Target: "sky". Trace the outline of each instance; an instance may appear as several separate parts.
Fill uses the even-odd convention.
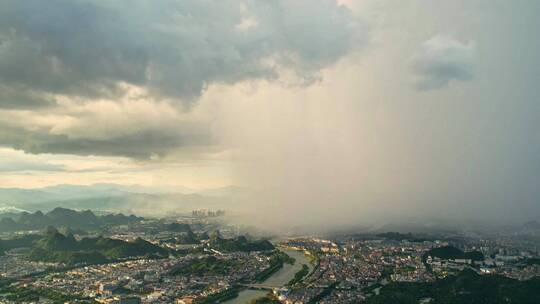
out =
[[[538,98],[540,78],[540,18],[540,2],[523,0],[510,1],[476,0],[438,1],[338,0],[250,0],[84,1],[76,0],[24,1],[0,1],[0,187],[31,188],[60,184],[114,183],[202,189],[236,185],[258,189],[261,198],[245,206],[272,213],[283,220],[310,223],[338,222],[353,223],[360,219],[421,214],[451,217],[520,220],[540,217],[540,107]]]

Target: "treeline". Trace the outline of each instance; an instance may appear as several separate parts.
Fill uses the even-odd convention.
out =
[[[388,240],[403,241],[405,240],[411,242],[416,242],[418,243],[426,241],[430,241],[430,239],[424,238],[420,238],[415,236],[411,233],[388,232],[387,232],[383,233],[380,233],[376,235],[378,237],[388,239]]]
[[[270,293],[267,296],[252,300],[250,303],[251,304],[279,304],[282,302],[277,299]]]
[[[451,246],[445,246],[441,247],[434,248],[426,252],[423,256],[424,262],[429,256],[433,257],[437,257],[441,259],[470,259],[473,261],[483,261],[485,258],[481,252],[477,251],[464,252],[458,248]]]
[[[295,275],[287,284],[287,286],[291,286],[296,284],[302,280],[309,272],[309,268],[306,264],[302,264],[302,267]]]
[[[242,251],[246,252],[257,251],[270,251],[275,249],[272,243],[267,240],[249,240],[244,236],[240,236],[236,238],[228,239],[222,238],[218,233],[214,233],[210,238],[209,242],[209,246],[213,249],[223,252],[231,252]]]
[[[520,281],[497,275],[480,275],[471,270],[465,270],[456,276],[451,276],[432,282],[421,283],[395,282],[382,287],[379,295],[368,298],[365,304],[416,304],[423,299],[432,298],[430,303],[461,304],[469,304],[486,303],[495,304],[510,303],[531,304],[540,303],[540,276],[527,281]]]
[[[276,250],[271,254],[269,262],[269,267],[265,270],[261,272],[255,277],[255,281],[260,282],[264,281],[271,276],[276,272],[282,268],[283,268],[284,263],[291,264],[291,265],[295,263],[295,259],[292,258],[282,251]]]

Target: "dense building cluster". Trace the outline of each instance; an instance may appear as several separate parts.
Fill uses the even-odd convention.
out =
[[[316,264],[314,270],[301,283],[284,290],[277,291],[278,298],[285,303],[309,303],[315,300],[319,303],[358,303],[373,295],[377,295],[381,287],[391,282],[431,282],[449,275],[454,275],[465,269],[469,269],[483,275],[496,273],[511,278],[526,280],[540,275],[540,266],[536,264],[527,265],[527,261],[538,254],[535,247],[519,250],[513,249],[493,241],[490,246],[479,246],[487,241],[480,239],[469,239],[455,244],[447,241],[431,240],[395,240],[383,238],[367,239],[337,239],[332,241],[313,238],[288,240],[284,245],[297,250],[303,250],[312,257]],[[443,258],[431,255],[433,248],[455,248],[451,245],[460,246],[465,250],[479,249],[487,257],[477,261],[465,258]],[[503,255],[510,252],[514,255]]]
[[[147,241],[147,245],[168,249],[169,256],[131,256],[100,263],[73,263],[27,260],[27,248],[11,248],[0,257],[0,280],[3,290],[0,296],[0,303],[34,303],[36,298],[42,303],[72,303],[204,303],[226,302],[248,288],[258,290],[275,302],[290,304],[317,303],[355,303],[368,302],[390,284],[403,283],[430,283],[468,271],[484,276],[497,275],[519,281],[527,280],[540,275],[539,253],[535,242],[523,241],[508,236],[486,237],[464,235],[417,238],[410,234],[388,233],[329,237],[325,239],[314,237],[292,238],[274,243],[279,250],[267,249],[268,244],[238,236],[238,227],[201,219],[196,215],[182,221],[146,220],[128,225],[113,226],[99,232],[100,237],[128,242],[139,239]],[[294,271],[282,282],[270,284],[267,279],[284,267],[294,267]],[[285,253],[296,256],[296,261],[289,257]],[[82,236],[76,234],[76,239],[80,240]],[[219,227],[220,231],[209,232]]]
[[[240,280],[252,278],[269,266],[268,257],[257,253],[232,253],[218,256],[217,259],[228,262],[234,266],[221,273],[196,273],[190,274],[174,273],[175,268],[192,263],[197,262],[201,257],[190,255],[184,257],[155,260],[142,259],[110,264],[89,266],[78,268],[60,273],[51,273],[29,283],[33,288],[52,288],[62,293],[75,294],[104,302],[118,294],[143,295],[139,297],[143,303],[171,303],[183,298],[203,298],[208,295],[226,290]]]

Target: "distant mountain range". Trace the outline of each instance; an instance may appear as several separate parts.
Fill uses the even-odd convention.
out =
[[[133,215],[127,216],[120,214],[109,214],[101,216],[96,216],[91,210],[79,211],[58,207],[47,213],[37,211],[33,213],[25,212],[14,214],[9,217],[5,217],[0,220],[0,232],[4,232],[28,230],[38,230],[43,229],[49,226],[88,229],[98,228],[107,225],[120,225],[140,221],[142,218]]]
[[[89,186],[69,185],[60,185],[49,187],[30,189],[0,188],[0,219],[7,213],[19,213],[23,211],[33,212],[39,210],[46,212],[58,206],[75,209],[87,209],[161,216],[175,212],[189,212],[194,209],[207,208],[223,209],[228,206],[233,199],[236,201],[249,193],[246,188],[234,187],[227,187],[198,191],[184,187],[159,187],[129,186],[114,184],[97,184]]]
[[[0,188],[0,203],[15,205],[22,203],[35,203],[53,201],[60,201],[100,197],[108,197],[123,196],[129,194],[153,194],[176,193],[182,193],[187,194],[195,192],[194,190],[182,187],[176,188],[166,188],[137,186],[135,185],[128,186],[116,184],[104,184],[84,185],[72,185],[66,184],[40,188],[25,189],[13,188]]]

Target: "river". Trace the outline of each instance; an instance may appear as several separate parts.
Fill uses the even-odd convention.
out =
[[[301,251],[289,250],[281,250],[290,256],[295,259],[295,263],[292,265],[285,263],[283,267],[266,280],[263,282],[266,284],[276,286],[283,286],[291,280],[298,271],[302,268],[302,264],[306,264],[312,271],[313,265],[309,261],[308,257]],[[231,304],[244,304],[248,303],[252,300],[265,296],[268,292],[261,290],[252,290],[246,289],[239,293],[238,297],[227,301],[222,303]]]

